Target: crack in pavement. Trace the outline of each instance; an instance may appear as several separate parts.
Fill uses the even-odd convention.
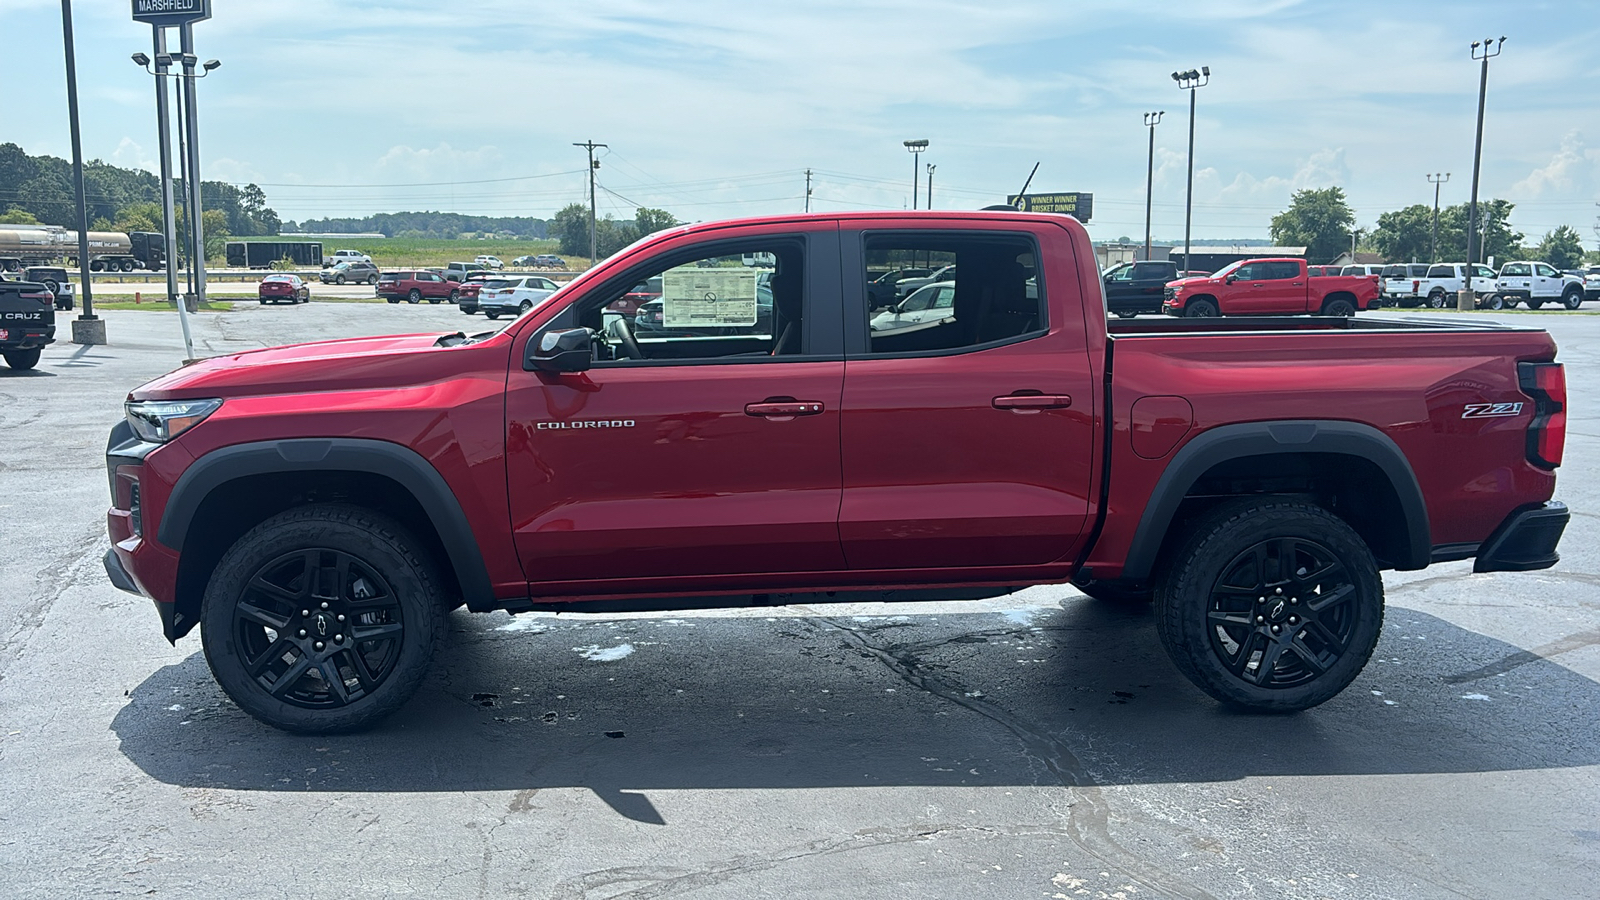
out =
[[[1600,628],[1575,633],[1535,648],[1511,654],[1496,662],[1474,670],[1444,678],[1444,683],[1455,685],[1504,674],[1526,665],[1579,649],[1600,644]]]
[[[1067,834],[1076,845],[1102,863],[1122,870],[1133,880],[1153,891],[1190,900],[1214,900],[1213,896],[1196,886],[1185,884],[1118,844],[1109,834],[1110,808],[1097,782],[1069,748],[1053,736],[995,704],[974,696],[964,687],[932,674],[908,645],[880,645],[870,640],[867,633],[832,617],[817,620],[842,632],[855,648],[872,656],[905,682],[925,692],[958,705],[1006,728],[1020,741],[1026,753],[1043,763],[1064,787],[1073,788],[1080,801],[1069,808]]]

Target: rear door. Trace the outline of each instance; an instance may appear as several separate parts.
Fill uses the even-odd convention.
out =
[[[850,568],[883,582],[910,576],[904,570],[973,569],[1017,571],[1073,557],[1087,521],[1095,395],[1089,370],[1076,261],[1066,231],[1046,227],[1038,237],[1000,221],[989,227],[938,228],[936,223],[913,229],[887,221],[884,228],[844,232],[847,364],[844,387],[842,437],[844,492],[838,527]],[[936,262],[959,262],[950,316],[888,332],[871,332],[866,287],[870,272],[931,257]]]

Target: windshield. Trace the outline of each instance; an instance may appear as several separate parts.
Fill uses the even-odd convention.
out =
[[[1244,261],[1239,261],[1230,264],[1215,272],[1211,277],[1217,278],[1221,278],[1235,271],[1242,266]]]

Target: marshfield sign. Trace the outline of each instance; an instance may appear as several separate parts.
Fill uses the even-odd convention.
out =
[[[1087,223],[1092,216],[1093,194],[1084,192],[1054,193],[1010,195],[1006,203],[1021,212],[1039,212],[1058,213],[1070,215],[1082,222]]]
[[[160,26],[178,26],[211,18],[211,0],[132,0],[132,16],[135,21]]]

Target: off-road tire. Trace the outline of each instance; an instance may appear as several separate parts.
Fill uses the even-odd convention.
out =
[[[240,708],[264,723],[290,732],[322,734],[355,731],[372,725],[401,707],[422,683],[436,649],[445,634],[446,597],[434,567],[419,549],[422,545],[393,520],[359,507],[329,504],[294,508],[272,517],[245,534],[222,556],[205,591],[201,613],[202,643],[207,661],[219,685]],[[272,660],[262,677],[291,653],[298,654],[278,678],[295,678],[285,688],[330,682],[325,675],[309,677],[329,663],[345,691],[361,695],[342,703],[332,700],[318,708],[277,698],[248,669],[246,640],[259,621],[235,614],[246,597],[285,604],[269,610],[275,617],[287,613],[281,639],[258,652],[256,661]],[[317,633],[300,640],[297,627],[316,620],[332,630],[366,627],[358,623],[362,582],[351,575],[363,567],[380,582],[373,603],[397,613],[401,627],[397,647],[387,648],[381,675],[369,688],[350,667],[348,678],[339,666],[353,667],[359,645],[383,650],[384,638],[359,644],[353,635],[337,646],[324,635],[325,657],[311,649]],[[299,555],[320,553],[319,559],[351,558],[331,609],[348,609],[352,620],[339,625],[322,619],[322,594],[287,597],[285,593],[264,594],[251,585],[274,577],[279,565],[293,568]],[[309,661],[302,674],[292,675],[301,661]],[[353,602],[342,596],[349,591],[357,597]],[[262,640],[273,641],[270,630]]]
[[[1223,703],[1262,712],[1283,713],[1313,708],[1340,693],[1361,673],[1380,636],[1384,609],[1383,583],[1369,547],[1349,525],[1322,507],[1302,502],[1254,498],[1227,502],[1200,518],[1191,528],[1157,585],[1155,597],[1158,634],[1172,661],[1196,686]],[[1238,590],[1252,564],[1256,583]],[[1238,649],[1231,654],[1240,672],[1228,668],[1230,644]],[[1264,687],[1246,678],[1251,673],[1270,683]],[[1293,569],[1286,577],[1281,561],[1287,557]],[[1307,579],[1302,574],[1330,573],[1319,579]]]
[[[41,348],[35,348],[26,350],[11,350],[3,351],[3,357],[8,367],[14,370],[25,371],[35,368],[41,357]]]

